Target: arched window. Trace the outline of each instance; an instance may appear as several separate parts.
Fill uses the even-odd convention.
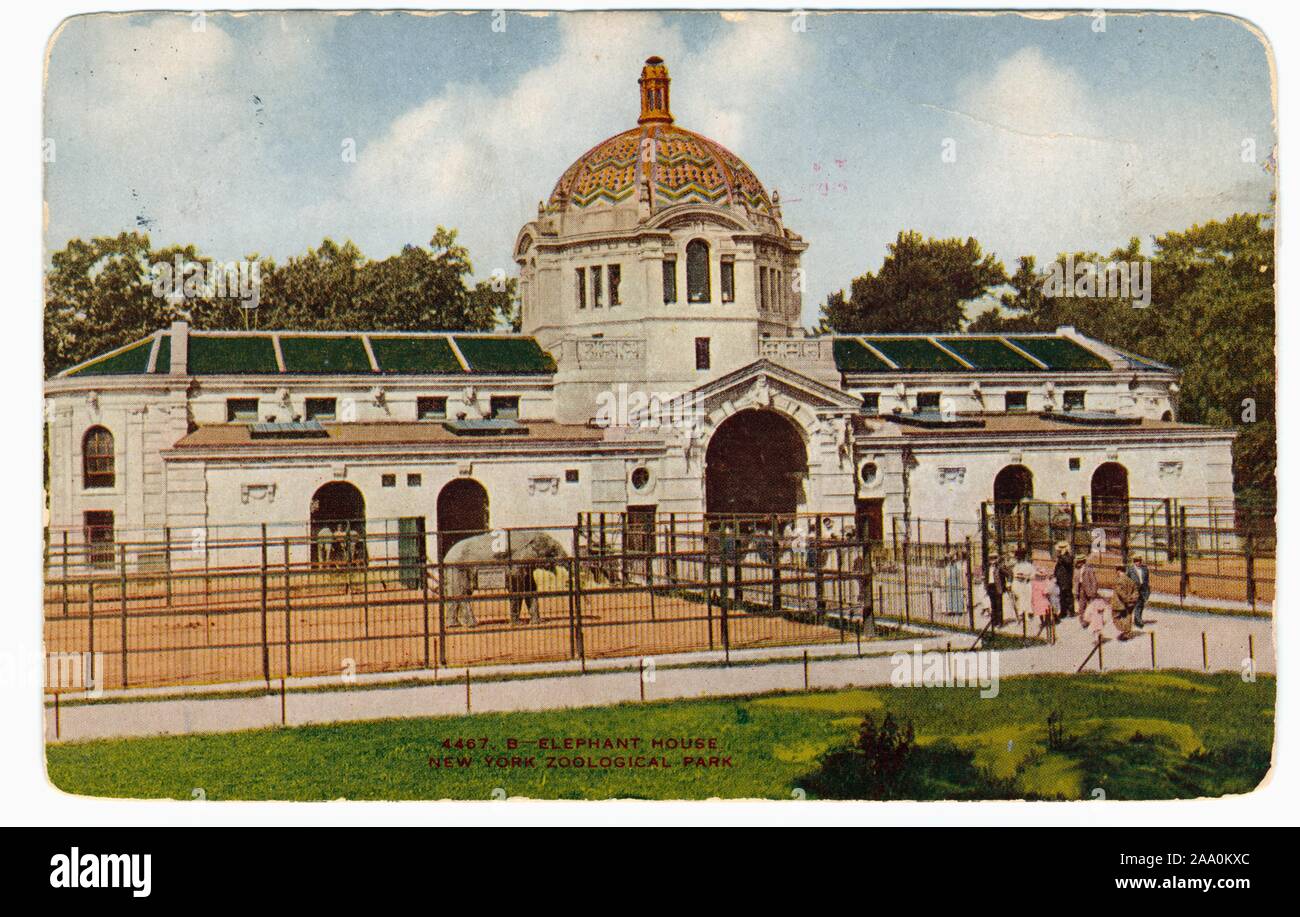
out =
[[[686,247],[688,302],[711,302],[710,279],[709,246],[705,241],[697,239],[690,242]]]
[[[115,485],[114,438],[110,431],[100,425],[88,429],[83,439],[83,483],[85,488],[111,487]]]

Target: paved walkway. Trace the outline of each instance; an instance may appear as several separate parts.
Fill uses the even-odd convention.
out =
[[[770,692],[890,685],[896,666],[891,656],[900,652],[966,650],[973,640],[969,634],[933,633],[921,637],[864,644],[860,659],[854,643],[732,652],[730,667],[723,666],[720,652],[655,658],[644,683],[635,658],[589,662],[585,675],[570,664],[473,670],[467,693],[464,670],[401,673],[401,680],[424,679],[419,685],[386,685],[380,679],[359,680],[344,690],[300,691],[295,681],[283,699],[279,693],[247,697],[142,699],[63,705],[58,710],[58,740],[238,731],[257,728],[401,717],[443,716],[477,712],[571,708],[641,701],[656,700],[754,694]],[[1153,633],[1157,668],[1242,672],[1252,663],[1258,673],[1276,672],[1272,619],[1205,614],[1156,608],[1147,610],[1148,629],[1131,641],[1105,640],[1099,657],[1092,655],[1086,670],[1151,670]],[[1076,618],[1060,623],[1055,644],[998,651],[998,676],[1076,672],[1095,645],[1095,635],[1081,628]],[[46,739],[56,741],[55,709],[46,706]],[[304,686],[321,683],[314,679],[300,682]]]

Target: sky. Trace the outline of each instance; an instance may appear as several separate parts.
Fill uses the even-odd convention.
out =
[[[675,123],[713,138],[742,157],[768,189],[780,191],[786,225],[807,240],[804,323],[813,325],[825,296],[880,265],[889,242],[904,228],[935,237],[972,236],[1013,270],[1016,257],[1032,253],[1041,263],[1064,251],[1110,251],[1137,235],[1147,251],[1154,236],[1239,212],[1267,210],[1274,176],[1263,168],[1275,144],[1268,50],[1259,36],[1239,20],[1218,16],[1088,14],[834,13],[633,13],[483,13],[102,14],[69,19],[50,42],[45,104],[47,254],[75,239],[145,230],[157,246],[192,243],[203,253],[226,260],[256,254],[282,260],[328,239],[351,239],[374,259],[429,240],[438,224],[458,229],[480,277],[515,269],[510,253],[516,235],[568,165],[598,141],[635,125],[641,62],[656,53],[669,65]]]

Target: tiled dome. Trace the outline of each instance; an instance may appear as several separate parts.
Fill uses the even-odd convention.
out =
[[[589,150],[564,172],[550,196],[548,209],[556,211],[569,207],[580,209],[636,199],[637,190],[648,177],[656,209],[688,201],[721,205],[734,204],[772,215],[772,205],[766,190],[746,164],[737,156],[713,140],[674,125],[668,106],[668,75],[660,59],[651,57],[642,72],[642,113],[637,127],[611,137]]]

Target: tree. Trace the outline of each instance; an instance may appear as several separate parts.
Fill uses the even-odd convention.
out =
[[[45,364],[49,375],[144,337],[183,318],[199,329],[240,329],[255,327],[291,330],[426,330],[481,331],[504,325],[518,328],[515,278],[500,277],[470,285],[473,269],[468,250],[457,242],[457,231],[439,226],[427,247],[407,245],[398,254],[379,261],[369,260],[354,243],[325,239],[319,246],[279,264],[252,254],[244,259],[244,275],[223,290],[212,286],[215,269],[226,267],[187,245],[154,250],[147,234],[129,233],[85,241],[74,239],[53,255],[46,276]],[[235,284],[256,278],[255,300],[245,296]]]
[[[900,231],[877,273],[868,272],[852,281],[848,298],[841,292],[830,295],[823,307],[822,327],[844,333],[927,331],[927,332],[959,331],[965,319],[965,303],[978,299],[1007,280],[1003,265],[991,254],[985,255],[976,239],[926,239],[916,231]]]

